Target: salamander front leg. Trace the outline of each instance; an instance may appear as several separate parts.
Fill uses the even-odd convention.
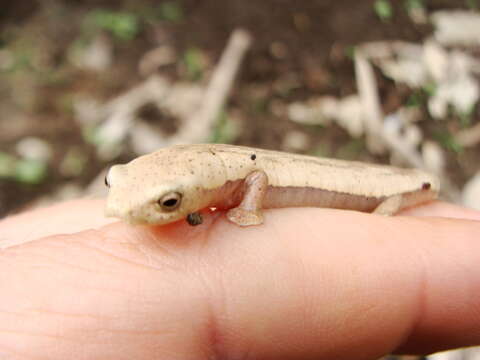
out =
[[[268,184],[268,178],[265,172],[259,170],[251,173],[245,178],[244,183],[245,188],[244,192],[244,196],[239,206],[231,209],[227,213],[227,218],[232,222],[240,226],[244,226],[259,225],[263,223],[263,216],[261,212],[263,200],[267,190]]]

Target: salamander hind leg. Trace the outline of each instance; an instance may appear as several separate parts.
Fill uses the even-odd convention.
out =
[[[387,198],[383,201],[376,207],[372,213],[386,216],[390,216],[393,215],[402,209],[404,200],[404,195],[400,194],[398,194]]]
[[[268,178],[265,172],[261,171],[254,171],[247,176],[244,181],[244,196],[239,206],[231,209],[227,212],[227,218],[232,222],[240,226],[246,226],[259,225],[263,223],[263,216],[261,210],[263,201],[268,185]]]

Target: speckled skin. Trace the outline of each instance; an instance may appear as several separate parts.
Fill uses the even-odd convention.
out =
[[[207,207],[230,208],[239,205],[245,193],[244,179],[254,171],[265,173],[268,179],[268,188],[261,193],[263,208],[306,206],[328,207],[391,214],[405,207],[414,205],[436,198],[439,188],[439,180],[432,175],[416,169],[407,169],[299,155],[230,145],[208,144],[172,146],[138,158],[125,165],[114,165],[106,176],[110,187],[106,210],[107,216],[118,217],[132,223],[164,224],[184,218],[189,214]],[[164,212],[158,204],[160,198],[171,191],[182,194],[181,204],[175,211]]]

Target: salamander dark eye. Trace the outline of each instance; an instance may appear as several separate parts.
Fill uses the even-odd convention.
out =
[[[252,154],[250,158],[252,158],[250,159],[254,161],[256,158],[256,154]]]
[[[110,184],[108,180],[108,173],[105,177],[104,182],[105,180],[105,184],[109,189],[110,185]]]
[[[429,190],[431,187],[431,183],[427,182],[426,182],[422,184],[422,189],[425,190]]]
[[[172,192],[165,195],[158,201],[159,206],[165,211],[172,211],[178,208],[181,202],[182,196],[180,193],[176,192]]]

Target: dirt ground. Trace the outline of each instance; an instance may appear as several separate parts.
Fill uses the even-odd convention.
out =
[[[431,26],[414,24],[404,8],[403,2],[393,1],[394,16],[387,21],[381,20],[373,10],[375,1],[341,0],[267,0],[255,1],[233,0],[179,0],[174,2],[173,19],[150,22],[143,18],[134,37],[128,40],[114,41],[114,60],[105,72],[97,73],[75,69],[68,60],[70,48],[86,32],[84,20],[88,13],[100,9],[138,14],[148,12],[166,1],[91,0],[83,1],[17,1],[3,0],[0,18],[0,50],[21,43],[25,54],[41,54],[37,62],[15,71],[0,72],[0,151],[14,155],[17,142],[28,135],[47,140],[53,150],[47,177],[38,184],[26,184],[10,179],[0,179],[0,216],[19,209],[38,197],[54,192],[61,185],[71,181],[84,187],[108,164],[97,157],[92,145],[86,141],[69,105],[72,96],[85,93],[103,102],[129,89],[142,80],[137,63],[147,51],[161,44],[168,44],[180,55],[192,48],[200,49],[205,56],[208,69],[218,60],[233,29],[243,26],[253,34],[254,41],[228,103],[228,108],[238,112],[243,123],[242,131],[232,142],[280,150],[285,133],[298,130],[306,135],[309,144],[301,152],[364,160],[386,162],[385,158],[374,157],[366,151],[361,139],[351,139],[345,131],[337,126],[305,128],[272,111],[274,104],[306,99],[314,95],[345,96],[356,92],[353,63],[349,52],[355,45],[374,40],[406,40],[420,43],[432,31]],[[448,150],[448,166],[455,182],[460,186],[478,167],[480,149],[477,147],[461,153]],[[409,91],[378,74],[383,107],[390,112],[405,103],[410,95]],[[59,169],[63,156],[74,145],[86,156],[88,165],[76,176],[65,176]],[[469,1],[439,0],[425,2],[427,10],[467,8]],[[454,119],[443,123],[426,122],[422,125],[428,137],[434,139],[437,132],[453,129],[457,126]],[[172,79],[185,78],[185,67],[175,64],[157,69]],[[126,161],[134,155],[126,147],[114,162]],[[146,111],[146,116],[161,123],[167,121],[162,115]],[[277,85],[290,80],[295,83],[287,88]],[[181,15],[174,13],[180,7]]]

